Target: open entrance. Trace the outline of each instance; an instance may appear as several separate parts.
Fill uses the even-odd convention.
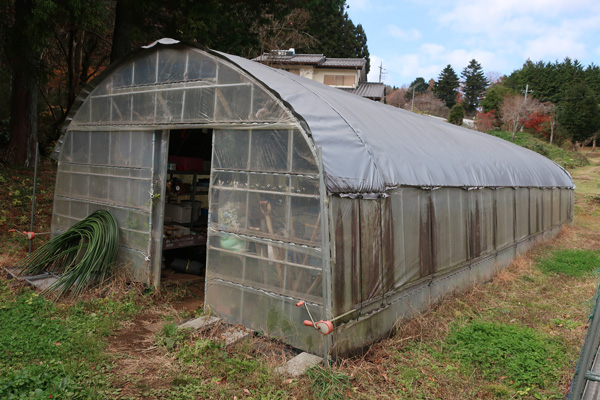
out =
[[[169,131],[168,164],[165,180],[166,186],[163,233],[161,281],[169,285],[185,285],[197,300],[196,308],[203,306],[206,268],[206,248],[209,199],[208,201],[212,150],[213,129],[183,129]]]

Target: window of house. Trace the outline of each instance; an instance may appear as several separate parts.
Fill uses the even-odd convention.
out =
[[[353,86],[355,82],[355,77],[350,75],[324,75],[324,83],[331,86]]]

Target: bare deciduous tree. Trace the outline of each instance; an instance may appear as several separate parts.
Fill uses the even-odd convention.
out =
[[[390,92],[386,95],[386,103],[395,107],[402,108],[406,105],[405,92],[406,94],[406,87],[404,86],[401,88],[397,89]]]
[[[516,132],[523,127],[524,119],[526,117],[532,113],[540,109],[540,103],[536,100],[530,97],[524,98],[526,97],[516,94],[514,95],[507,95],[504,99],[499,110],[502,116],[502,120],[505,126],[505,129],[512,132],[511,140],[513,140]]]
[[[489,82],[490,86],[496,84],[500,84],[502,80],[503,77],[499,72],[495,71],[490,71],[486,73],[486,76]]]
[[[274,15],[265,13],[263,14],[263,18],[269,22],[265,24],[256,25],[250,29],[257,33],[261,48],[261,54],[273,50],[293,48],[307,48],[316,44],[317,40],[307,32],[307,25],[311,14],[307,10],[299,9],[293,9],[284,19],[276,19]]]
[[[438,98],[435,95],[432,91],[428,90],[426,92],[419,94],[415,95],[414,100],[414,110],[423,113],[438,116],[443,118],[447,118],[449,114],[449,110],[444,103]],[[410,109],[410,104],[407,103],[407,108]]]
[[[550,102],[540,103],[540,112],[549,117],[548,121],[550,129],[549,142],[551,144],[553,144],[554,138],[554,132],[556,125],[556,105]]]

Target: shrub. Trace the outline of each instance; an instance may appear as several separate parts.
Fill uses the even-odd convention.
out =
[[[475,125],[477,130],[481,132],[488,132],[494,129],[498,126],[498,122],[496,116],[496,110],[492,110],[486,113],[484,112],[478,112],[475,119]]]
[[[456,125],[462,125],[465,112],[463,106],[460,104],[455,104],[450,111],[448,122],[449,122]]]

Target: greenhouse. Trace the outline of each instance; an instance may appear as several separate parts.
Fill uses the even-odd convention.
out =
[[[135,281],[158,286],[169,268],[201,276],[205,308],[231,323],[239,323],[311,353],[338,356],[356,352],[388,333],[400,321],[413,315],[447,294],[486,280],[536,242],[556,235],[564,224],[572,221],[574,185],[569,174],[551,160],[501,139],[378,103],[239,57],[163,39],[110,66],[79,97],[57,147],[58,167],[52,226],[53,235],[60,233],[98,209],[107,210],[116,218],[120,229],[119,262]],[[303,323],[311,318],[329,321],[324,333]]]

